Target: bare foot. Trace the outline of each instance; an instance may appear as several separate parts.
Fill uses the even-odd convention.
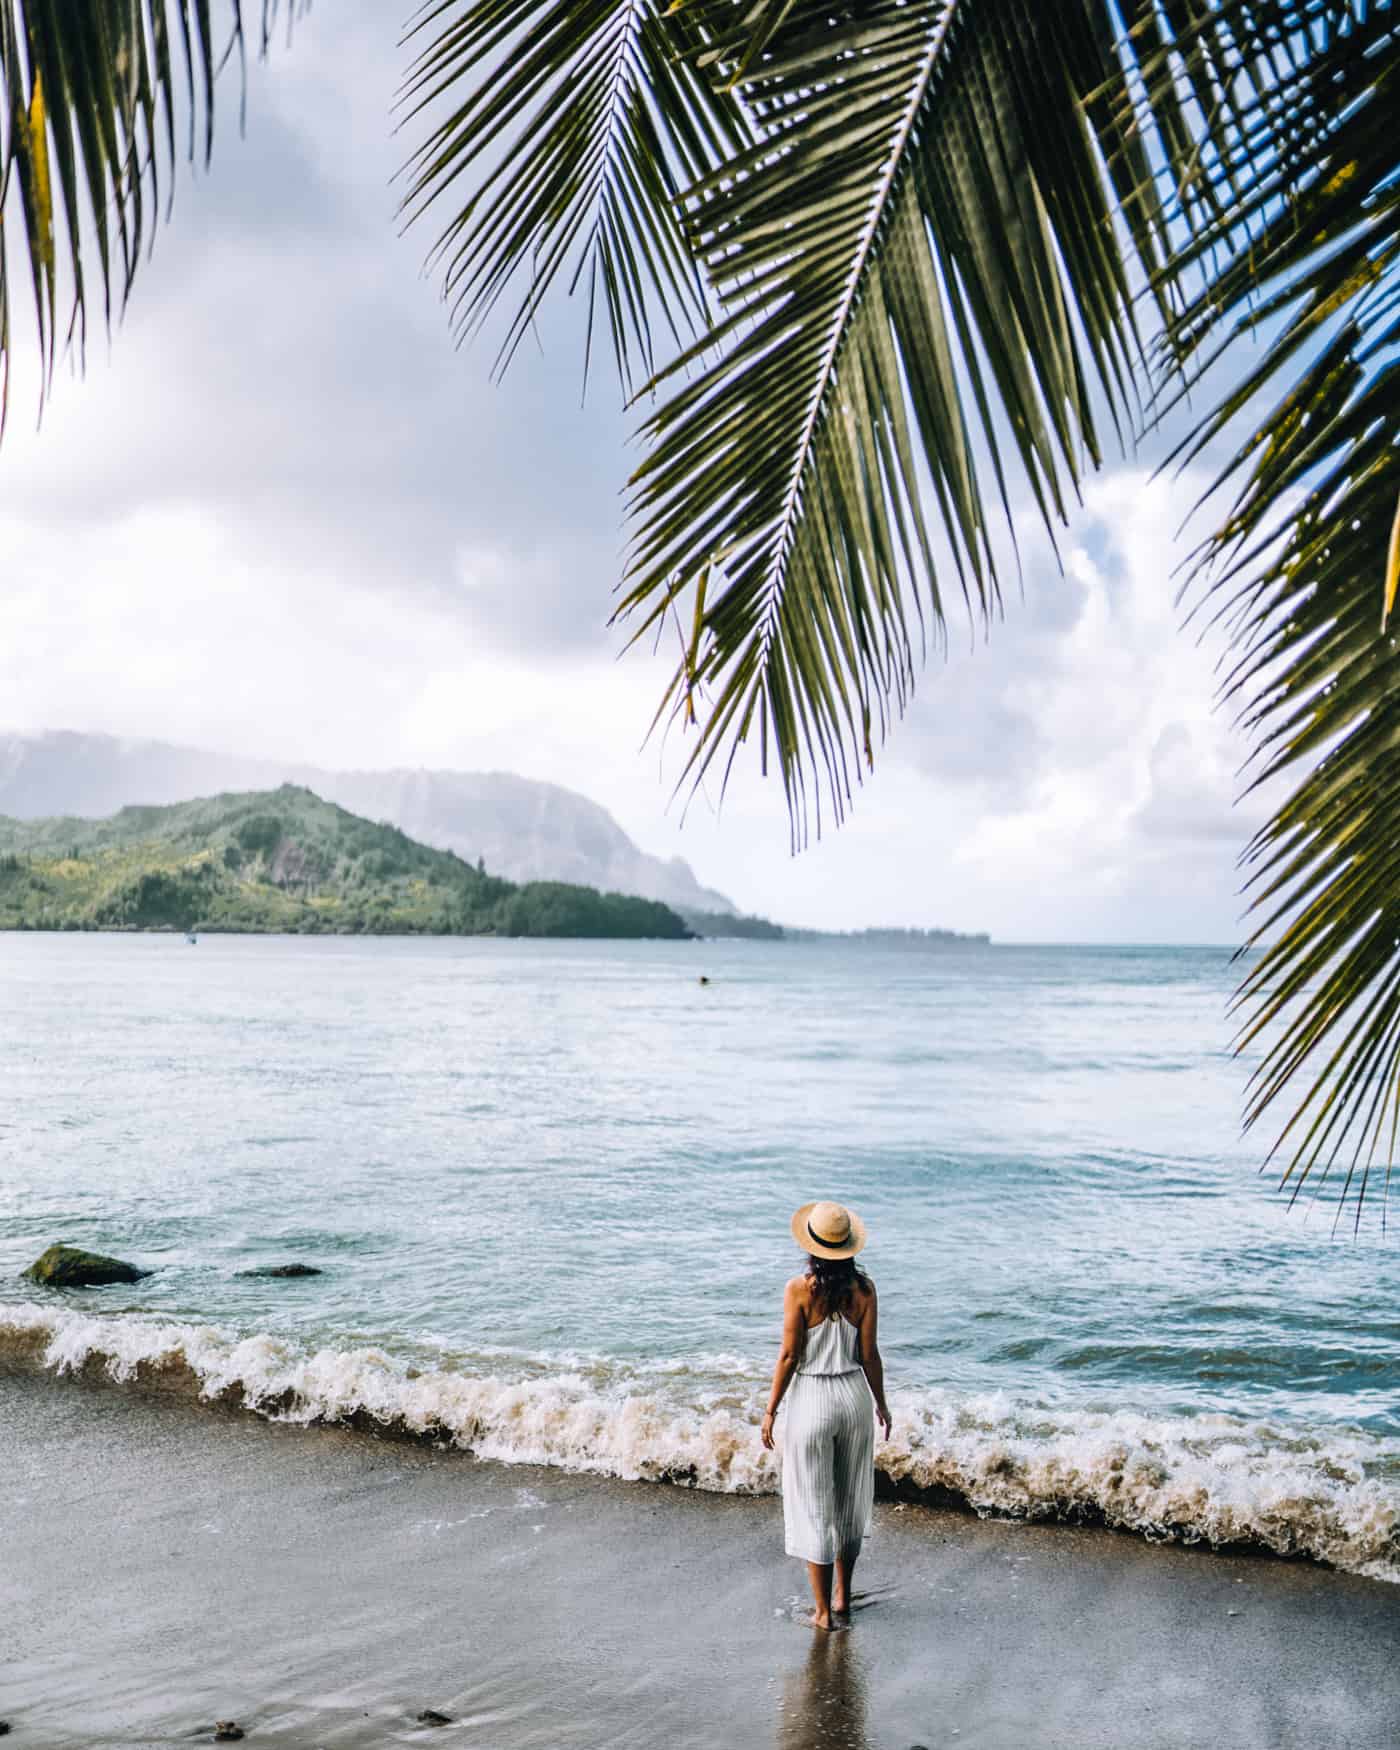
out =
[[[830,1631],[832,1627],[832,1619],[830,1611],[820,1611],[814,1607],[808,1615],[807,1619],[812,1627],[823,1630]]]

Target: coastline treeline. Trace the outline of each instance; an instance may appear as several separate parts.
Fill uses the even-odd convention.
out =
[[[785,927],[762,917],[742,914],[729,914],[684,907],[682,912],[685,922],[700,937],[715,939],[774,941],[784,940],[787,933]]]
[[[421,844],[395,827],[356,816],[295,785],[272,791],[227,795],[164,807],[130,807],[103,821],[74,818],[22,821],[0,817],[0,930],[143,930],[686,939],[692,934],[680,916],[661,902],[559,882],[511,883],[454,854]]]

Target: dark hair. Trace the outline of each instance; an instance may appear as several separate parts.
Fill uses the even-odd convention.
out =
[[[844,1312],[850,1302],[854,1288],[858,1284],[868,1291],[871,1286],[870,1279],[852,1258],[832,1259],[809,1254],[806,1273],[814,1288],[816,1301],[825,1316]]]

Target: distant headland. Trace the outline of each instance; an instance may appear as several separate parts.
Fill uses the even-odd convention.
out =
[[[221,795],[268,791],[290,782],[371,821],[390,823],[423,845],[454,852],[474,865],[482,858],[492,874],[520,885],[546,880],[660,901],[674,909],[724,913],[738,909],[726,895],[700,882],[684,859],[645,853],[598,802],[562,786],[497,771],[427,769],[333,770],[290,759],[262,759],[166,743],[66,731],[24,734],[0,732],[0,815],[27,821],[58,816],[109,817],[130,803],[162,806]]]
[[[273,789],[222,794],[173,804],[127,806],[100,820],[75,816],[17,819],[0,815],[0,930],[182,931],[199,933],[414,934],[603,939],[738,940],[927,948],[986,947],[990,937],[938,928],[869,928],[837,932],[787,926],[756,916],[664,902],[558,880],[509,881],[487,871],[484,861],[421,843],[390,823],[372,821],[324,799],[304,786],[287,783]]]
[[[701,884],[683,858],[649,856],[596,801],[558,786],[505,773],[407,769],[339,771],[99,734],[52,731],[0,737],[0,929],[119,929],[294,930],[307,933],[445,933],[611,937],[660,936],[767,942],[827,942],[918,950],[988,946],[989,937],[939,928],[812,930],[741,912],[725,894]],[[295,853],[323,830],[284,808],[255,802],[258,797],[303,796],[358,821],[365,831],[395,835],[379,847],[388,863],[352,846],[329,855],[329,843],[303,867]],[[245,803],[282,823],[287,849],[255,847],[217,816],[218,806]],[[439,858],[427,892],[375,873],[404,857],[403,844]],[[236,880],[191,875],[191,868],[207,849]],[[453,902],[465,868],[490,883]]]
[[[69,817],[21,820],[0,817],[0,930],[99,930],[329,934],[424,934],[516,937],[689,939],[693,933],[678,913],[662,902],[552,880],[513,884],[456,854],[421,844],[395,827],[358,816],[290,783],[275,790],[222,795],[168,806],[128,807],[103,820]]]

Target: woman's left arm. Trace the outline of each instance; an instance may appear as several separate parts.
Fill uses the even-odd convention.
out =
[[[806,1338],[806,1318],[800,1278],[792,1278],[785,1289],[783,1329],[780,1351],[775,1366],[768,1406],[761,1427],[761,1438],[765,1449],[774,1450],[773,1430],[775,1417],[783,1396],[801,1358]]]

